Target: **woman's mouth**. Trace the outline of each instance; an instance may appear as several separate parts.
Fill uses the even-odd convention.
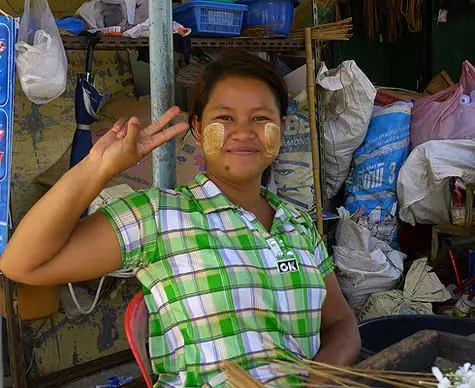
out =
[[[260,148],[255,146],[235,146],[237,147],[232,147],[227,151],[229,152],[236,155],[243,156],[247,156],[254,155],[261,152]]]

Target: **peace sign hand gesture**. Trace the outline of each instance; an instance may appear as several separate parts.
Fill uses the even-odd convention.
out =
[[[96,161],[100,167],[99,172],[108,179],[129,168],[138,163],[146,155],[154,149],[165,143],[180,133],[184,132],[188,127],[187,123],[179,123],[167,128],[166,127],[180,112],[179,108],[175,106],[170,109],[155,122],[144,129],[136,116],[129,119],[119,119],[110,130],[97,141],[89,153],[89,157]]]

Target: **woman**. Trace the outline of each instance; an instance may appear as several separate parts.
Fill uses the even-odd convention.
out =
[[[355,319],[341,293],[325,248],[309,216],[290,207],[261,187],[262,176],[278,153],[280,142],[280,129],[284,123],[287,106],[287,90],[280,76],[263,59],[240,52],[228,52],[207,67],[199,84],[194,108],[190,114],[190,123],[198,145],[203,148],[207,166],[207,174],[199,174],[193,182],[174,191],[151,189],[133,194],[107,206],[84,220],[78,220],[82,212],[112,177],[140,161],[146,154],[186,129],[186,124],[180,123],[164,129],[180,110],[174,106],[155,123],[143,129],[137,119],[121,120],[97,142],[87,157],[67,173],[30,211],[21,222],[0,260],[0,269],[10,278],[23,283],[35,285],[57,284],[93,279],[121,268],[138,268],[137,276],[143,287],[150,318],[149,348],[154,371],[160,377],[157,385],[182,386],[219,386],[225,379],[218,366],[223,359],[237,362],[262,383],[268,383],[278,376],[276,366],[268,363],[283,351],[323,362],[341,365],[351,364],[358,354],[360,343]]]

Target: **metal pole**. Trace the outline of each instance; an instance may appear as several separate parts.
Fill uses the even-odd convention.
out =
[[[149,9],[150,35],[149,40],[150,62],[151,106],[151,117],[153,121],[157,120],[168,108],[174,104],[174,75],[173,52],[172,19],[172,0],[149,0]],[[153,151],[153,183],[155,187],[170,188],[174,188],[176,183],[176,156],[175,141],[172,140]]]

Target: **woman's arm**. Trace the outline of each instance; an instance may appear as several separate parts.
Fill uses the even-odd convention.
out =
[[[60,284],[65,282],[91,279],[120,268],[120,253],[118,241],[111,225],[104,215],[99,213],[79,222],[80,215],[107,183],[108,179],[99,172],[101,166],[92,159],[87,157],[74,168],[69,171],[37,202],[20,223],[0,260],[0,269],[8,277],[19,282],[36,285],[49,284]]]
[[[120,267],[121,257],[118,239],[112,226],[103,213],[99,212],[79,222],[80,215],[113,176],[139,162],[146,154],[186,129],[186,124],[182,123],[161,131],[180,111],[176,107],[171,109],[157,122],[146,128],[141,128],[137,118],[119,122],[95,144],[89,155],[76,166],[65,174],[51,189],[28,213],[22,220],[0,259],[0,270],[12,279],[24,283],[36,285],[54,284],[91,279],[113,271]]]
[[[325,277],[325,282],[327,290],[327,296],[322,309],[321,347],[314,360],[320,362],[329,364],[345,366],[354,364],[359,354],[361,343],[356,319],[354,315],[341,292],[338,282],[334,273],[332,273]]]

